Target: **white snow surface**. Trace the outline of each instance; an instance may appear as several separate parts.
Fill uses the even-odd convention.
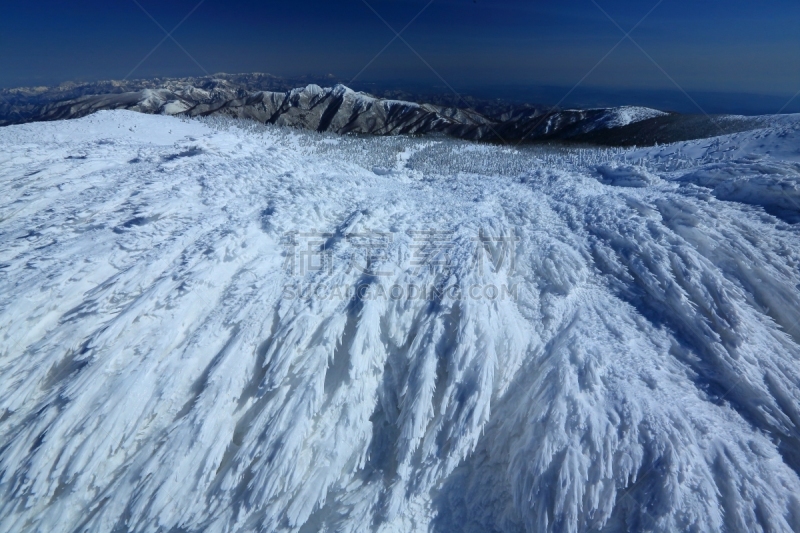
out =
[[[0,531],[79,532],[297,532],[800,531],[800,238],[797,224],[800,133],[798,117],[778,120],[765,129],[722,138],[639,150],[514,149],[438,139],[336,137],[219,119],[200,121],[109,110],[78,120],[0,128]],[[378,297],[407,284],[443,287],[516,287],[516,298],[450,297],[419,299]],[[295,256],[286,235],[321,233],[330,267],[298,274],[286,267]],[[415,267],[418,231],[447,233],[449,268],[437,262]],[[286,287],[360,285],[371,291],[361,298],[287,294]],[[367,272],[353,267],[363,250],[354,235],[391,235]],[[301,243],[300,262],[319,248]],[[492,258],[480,269],[477,250]]]
[[[635,106],[623,106],[609,110],[609,117],[607,123],[607,127],[619,127],[626,126],[630,124],[666,115],[668,113],[650,108]]]
[[[585,133],[599,129],[610,129],[623,127],[628,125],[662,116],[668,115],[668,113],[658,110],[650,108],[635,106],[623,106],[614,108],[602,108],[595,110],[603,112],[601,116],[587,125],[584,130]]]

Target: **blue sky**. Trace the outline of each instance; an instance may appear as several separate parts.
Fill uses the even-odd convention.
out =
[[[443,79],[458,91],[491,93],[498,88],[548,87],[551,100],[587,76],[573,98],[604,95],[667,94],[684,96],[679,88],[713,105],[713,94],[725,92],[745,107],[747,95],[759,95],[768,107],[785,101],[800,89],[800,2],[785,0],[722,0],[666,1],[590,0],[538,1],[434,0],[402,35],[415,52],[398,39],[359,76],[359,82],[379,81],[444,89]],[[286,2],[205,0],[172,36],[196,61],[168,39],[133,72],[131,77],[198,75],[206,72],[267,72],[286,76],[332,73],[343,80],[353,78],[394,36],[363,0]],[[0,25],[0,87],[126,77],[165,35],[133,0],[46,0],[37,2],[13,1],[5,5]],[[427,5],[427,0],[369,0],[369,5],[399,31]],[[199,0],[136,0],[168,31],[198,4]],[[635,43],[626,39],[598,65],[599,61],[655,6],[650,15],[630,34]]]

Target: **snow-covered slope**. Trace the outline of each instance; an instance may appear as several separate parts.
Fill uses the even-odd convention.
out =
[[[654,109],[636,106],[624,106],[616,108],[604,109],[605,115],[602,119],[597,121],[598,126],[609,128],[613,128],[622,127],[639,122],[667,115],[667,113],[660,111]]]
[[[513,149],[445,140],[339,137],[218,119],[198,121],[113,110],[77,120],[6,127],[0,134],[0,531],[302,531],[727,531],[798,531],[800,521],[800,232],[786,221],[800,212],[797,204],[800,134],[797,116],[758,132],[643,151]],[[738,179],[748,179],[747,194],[722,194],[719,189]],[[764,212],[780,198],[780,219]]]

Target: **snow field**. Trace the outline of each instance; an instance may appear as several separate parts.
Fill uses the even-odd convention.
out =
[[[777,119],[765,129],[716,139],[634,150],[496,147],[442,139],[337,137],[219,119],[191,120],[114,111],[73,121],[12,126],[0,130],[0,531],[436,531],[796,531],[800,529],[800,242],[797,225],[800,133],[797,119]],[[513,298],[286,297],[287,286],[370,287],[373,295],[414,284],[425,287],[517,287]],[[381,238],[378,252],[358,240]]]

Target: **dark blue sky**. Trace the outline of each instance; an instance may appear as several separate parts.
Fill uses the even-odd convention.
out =
[[[694,105],[676,87],[675,82],[705,107],[729,99],[728,107],[751,111],[777,111],[800,87],[800,7],[798,0],[664,0],[631,35],[644,52],[629,40],[622,43],[583,81],[582,88],[567,99],[663,99],[662,108]],[[439,75],[458,91],[499,95],[539,87],[529,96],[552,101],[584,77],[625,35],[591,0],[536,1],[435,0],[402,35],[423,59],[397,39],[358,79],[445,89]],[[355,76],[394,36],[362,0],[289,2],[205,0],[173,35],[198,64],[169,39],[133,72],[132,77],[199,75],[208,72],[266,72],[287,76],[332,73],[343,80]],[[165,35],[132,0],[48,0],[4,2],[0,28],[0,87],[126,77]],[[657,1],[595,0],[626,32],[655,6]],[[369,0],[369,4],[398,31],[419,13],[428,1],[404,0]],[[166,29],[171,31],[200,0],[137,0]],[[800,108],[799,97],[789,109]]]

